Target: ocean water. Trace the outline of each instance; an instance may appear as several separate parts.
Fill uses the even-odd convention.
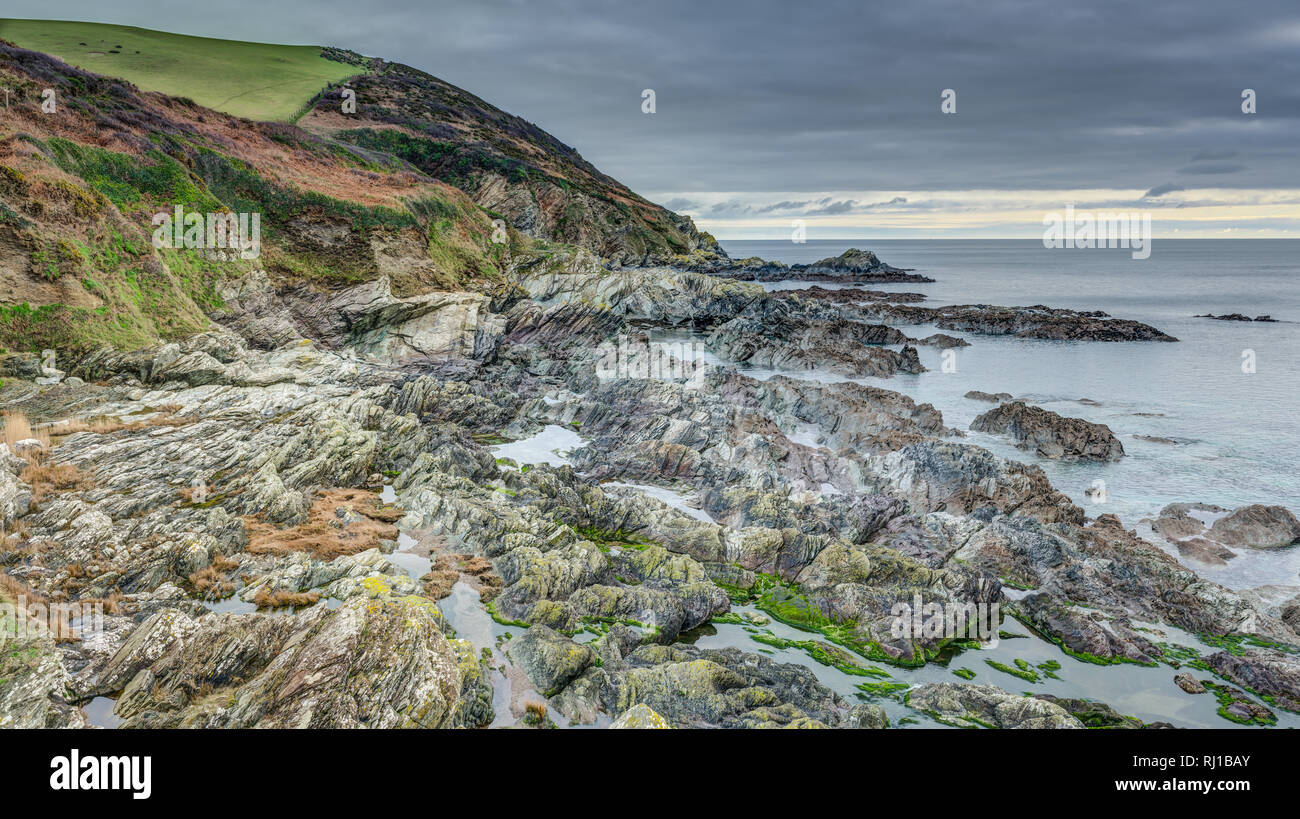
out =
[[[940,350],[919,347],[926,374],[862,380],[932,404],[942,412],[947,425],[967,430],[968,440],[1002,455],[1043,467],[1055,485],[1094,516],[1111,512],[1146,535],[1140,522],[1171,502],[1198,501],[1230,508],[1252,503],[1280,504],[1300,513],[1300,415],[1300,240],[1156,240],[1149,259],[1135,261],[1127,250],[1047,249],[1037,240],[932,241],[913,240],[723,241],[732,257],[759,256],[788,263],[811,262],[856,247],[875,251],[885,262],[936,278],[931,284],[863,285],[872,289],[917,292],[927,295],[924,307],[949,304],[1044,305],[1105,312],[1148,323],[1179,339],[1178,343],[1061,342],[975,335],[912,325],[901,327],[914,338],[938,331],[966,338],[973,346],[956,350],[956,372],[942,372]],[[1063,463],[1012,447],[1006,438],[969,432],[970,421],[993,405],[964,398],[966,391],[1006,392],[1058,413],[1109,425],[1128,453],[1119,463]],[[1267,584],[1300,585],[1300,546],[1271,551],[1242,550],[1224,566],[1184,561],[1203,575],[1236,589]],[[1278,323],[1212,321],[1195,313],[1271,315]],[[1092,503],[1083,492],[1103,480],[1106,500]],[[1243,371],[1243,357],[1254,357],[1254,372]],[[1138,435],[1172,439],[1174,444],[1145,441]],[[825,377],[815,371],[787,374],[819,379]]]

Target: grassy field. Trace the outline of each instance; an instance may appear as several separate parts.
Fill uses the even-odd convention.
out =
[[[359,73],[358,67],[321,58],[319,47],[277,45],[204,38],[98,23],[0,19],[0,37],[25,48],[53,54],[70,64],[96,73],[123,78],[144,89],[192,99],[203,106],[251,119],[289,121],[311,97],[326,84]]]

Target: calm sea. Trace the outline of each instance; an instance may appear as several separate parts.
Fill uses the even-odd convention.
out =
[[[927,373],[864,381],[905,393],[940,409],[948,425],[963,428],[990,405],[963,398],[966,391],[1007,392],[1059,413],[1107,424],[1122,441],[1128,456],[1116,464],[1073,464],[1050,461],[1011,447],[1002,438],[969,432],[968,440],[1003,455],[1043,466],[1055,485],[1094,515],[1113,511],[1132,527],[1171,501],[1200,501],[1230,508],[1251,503],[1280,504],[1300,513],[1300,416],[1300,240],[1155,240],[1148,260],[1133,260],[1127,250],[1045,249],[1038,240],[935,241],[931,240],[722,241],[732,257],[758,256],[788,263],[811,262],[854,247],[873,250],[887,263],[936,278],[933,284],[868,285],[873,288],[924,293],[927,305],[961,304],[1034,305],[1105,311],[1113,316],[1144,321],[1180,339],[1178,343],[1071,343],[960,334],[974,345],[956,350],[956,372],[942,372],[939,350],[919,348]],[[1276,552],[1243,552],[1223,569],[1190,563],[1203,575],[1233,587],[1300,583],[1300,546]],[[1225,322],[1194,318],[1195,313],[1233,313],[1274,316],[1279,323]],[[1089,503],[1083,492],[1099,480],[1105,482],[1107,501]],[[909,335],[924,335],[938,328],[910,327]],[[1149,442],[1136,435],[1172,439],[1174,444]],[[1254,359],[1254,372],[1243,372],[1243,357]]]

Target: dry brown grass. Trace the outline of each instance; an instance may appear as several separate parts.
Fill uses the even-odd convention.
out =
[[[180,417],[170,414],[165,414],[143,421],[127,422],[115,417],[101,416],[89,419],[70,419],[65,423],[43,425],[39,428],[56,437],[64,437],[81,432],[90,432],[100,434],[106,434],[126,430],[136,430],[159,426],[177,427],[193,423],[194,419]]]
[[[482,600],[488,602],[500,593],[504,585],[503,579],[494,572],[491,562],[484,557],[467,554],[443,554],[434,555],[430,572],[420,578],[423,584],[424,594],[434,600],[439,600],[447,596],[456,582],[465,577],[479,593]]]
[[[31,605],[48,605],[54,602],[69,602],[63,598],[66,594],[66,589],[55,592],[54,599],[32,588],[13,576],[0,572],[0,600],[5,598],[15,601],[21,596]],[[126,597],[115,588],[108,596],[77,598],[71,601],[85,605],[101,604],[106,614],[119,614],[123,611],[121,605]],[[74,579],[86,577],[86,570],[79,564],[72,564],[67,568]],[[79,586],[84,587],[85,583],[80,581]]]
[[[43,499],[56,492],[84,490],[92,488],[94,484],[93,479],[71,464],[55,464],[46,462],[42,459],[32,459],[31,463],[20,473],[20,480],[30,485],[32,490],[31,509],[36,510]]]
[[[29,540],[31,536],[31,532],[26,522],[21,520],[14,520],[8,528],[0,523],[0,542],[4,541],[11,535],[17,535],[20,542],[25,542]]]
[[[7,410],[0,414],[3,421],[3,439],[13,451],[16,442],[27,439],[39,440],[46,451],[59,439],[81,432],[105,434],[126,430],[136,430],[159,426],[181,426],[193,423],[194,419],[180,417],[173,414],[180,409],[179,405],[169,404],[156,409],[161,414],[147,420],[128,422],[112,416],[99,416],[86,419],[74,418],[59,422],[34,424],[22,411]]]
[[[313,504],[306,521],[300,525],[281,529],[248,515],[243,518],[249,540],[246,553],[281,555],[302,551],[324,560],[357,553],[379,546],[379,540],[395,540],[399,530],[391,523],[401,517],[401,510],[383,506],[374,493],[356,489],[323,490]],[[351,508],[361,519],[344,525],[334,511],[341,506]]]
[[[18,579],[0,571],[0,601],[8,601],[16,604],[21,600],[27,608],[28,616],[36,620],[41,620],[49,617],[49,608],[52,604],[69,602],[54,599],[28,586]],[[110,596],[102,598],[86,598],[74,602],[84,606],[100,605],[105,614],[120,614],[123,597],[118,591],[114,591]],[[47,622],[47,626],[52,629],[55,642],[63,644],[81,641],[81,636],[75,629],[67,630],[66,623],[54,624]]]
[[[121,604],[125,597],[120,591],[115,590],[106,597],[97,598],[94,602],[100,602],[104,607],[105,613],[115,615],[122,613],[122,609]]]
[[[19,597],[24,597],[28,602],[42,604],[49,603],[48,598],[27,586],[16,578],[0,571],[0,598],[16,603]]]
[[[313,605],[320,600],[321,594],[314,592],[293,592],[282,590],[274,592],[269,592],[265,589],[260,589],[253,597],[252,602],[260,609],[272,609],[290,607],[298,608]]]
[[[212,559],[211,567],[220,572],[227,572],[239,567],[239,561],[225,555],[218,554]]]
[[[524,724],[539,728],[544,727],[550,724],[547,707],[545,703],[534,701],[529,701],[524,703],[524,714],[521,720]]]
[[[235,592],[236,588],[235,584],[225,577],[224,573],[213,566],[209,566],[190,575],[188,579],[201,598],[212,600],[220,600],[230,596]]]
[[[16,442],[29,439],[36,439],[47,449],[50,445],[50,438],[48,432],[38,426],[34,428],[25,414],[19,411],[7,410],[0,414],[0,419],[3,423],[3,440],[13,452]]]
[[[208,566],[190,575],[188,579],[201,598],[211,600],[220,600],[231,596],[237,590],[237,584],[227,576],[233,570],[239,567],[239,561],[218,553]]]

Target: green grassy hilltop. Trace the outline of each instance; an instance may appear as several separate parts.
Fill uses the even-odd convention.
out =
[[[251,120],[290,121],[322,87],[357,73],[358,67],[322,58],[319,46],[289,46],[204,38],[109,24],[55,21],[0,19],[0,37],[21,47],[52,54],[73,65],[92,72],[124,78],[143,89],[191,99],[201,105]]]

